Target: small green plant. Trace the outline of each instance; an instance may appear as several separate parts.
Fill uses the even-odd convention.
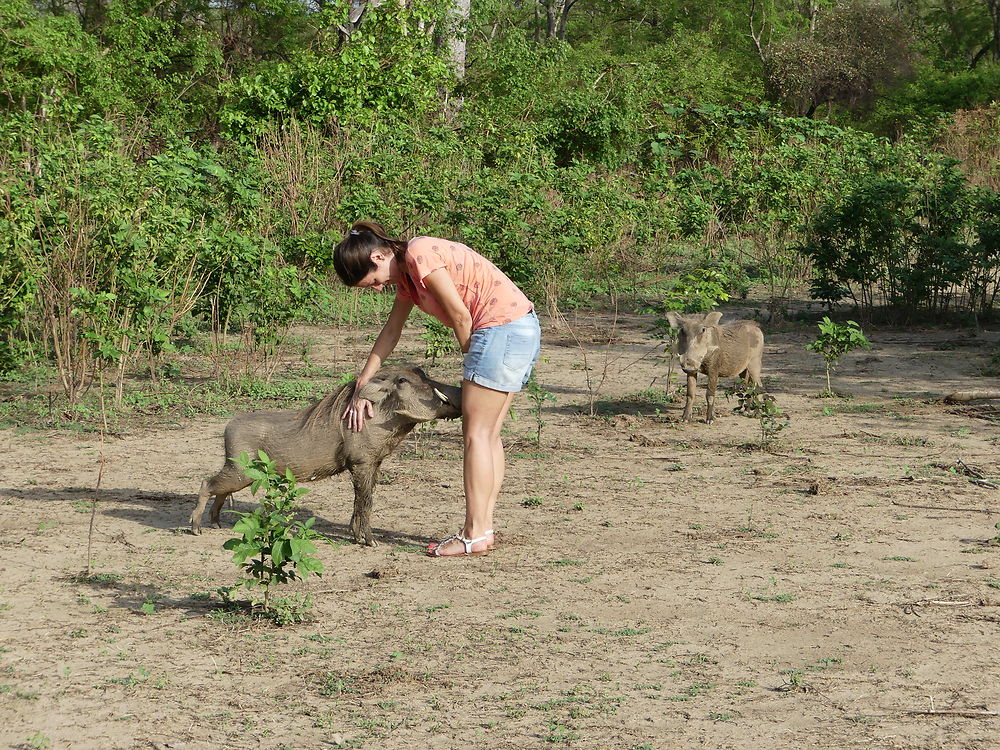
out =
[[[994,528],[997,530],[998,534],[989,540],[988,539],[988,543],[992,545],[1000,545],[1000,523],[996,523]]]
[[[524,499],[521,503],[522,507],[537,507],[543,505],[543,501],[541,497],[537,496],[531,496]]]
[[[433,317],[427,316],[423,323],[425,331],[420,334],[420,338],[424,340],[425,344],[424,358],[430,358],[432,366],[436,363],[436,359],[457,350],[457,343],[454,337],[453,330]]]
[[[535,420],[536,428],[536,445],[540,446],[542,430],[546,423],[542,418],[542,411],[543,407],[546,402],[555,402],[556,398],[553,394],[538,383],[533,372],[528,382],[526,388],[526,393],[532,404],[530,411]]]
[[[568,743],[578,738],[579,734],[575,732],[568,726],[556,722],[550,721],[547,726],[547,733],[542,737],[545,742],[552,743]]]
[[[261,450],[255,460],[243,453],[237,461],[247,477],[253,480],[251,490],[254,495],[263,490],[263,498],[253,512],[237,513],[239,519],[234,526],[234,532],[241,535],[224,542],[224,548],[233,552],[233,560],[248,577],[228,590],[224,598],[230,598],[232,591],[239,587],[263,590],[261,613],[280,624],[301,620],[311,604],[309,597],[292,600],[287,598],[272,602],[270,598],[272,585],[293,581],[309,574],[321,575],[323,568],[321,561],[314,556],[317,551],[313,541],[326,538],[312,529],[316,518],[300,522],[293,518],[297,499],[308,491],[297,486],[293,474],[288,469],[283,476],[277,472],[275,463]]]
[[[871,345],[858,324],[854,321],[848,321],[844,324],[835,323],[826,315],[818,325],[820,333],[816,340],[805,347],[809,350],[818,353],[825,359],[827,388],[823,395],[830,396],[834,395],[831,383],[831,373],[835,368],[839,358],[848,352],[857,348],[870,349]]]
[[[760,447],[766,449],[771,445],[781,431],[788,427],[790,419],[776,404],[774,397],[754,386],[741,383],[735,387],[726,391],[726,397],[735,396],[738,404],[734,412],[758,419],[760,434]]]
[[[42,733],[40,732],[36,732],[27,738],[27,746],[33,750],[44,750],[51,746],[51,739]]]

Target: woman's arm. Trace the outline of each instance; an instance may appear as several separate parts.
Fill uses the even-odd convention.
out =
[[[391,354],[398,342],[404,325],[413,307],[413,301],[404,300],[397,296],[388,318],[375,342],[363,368],[357,379],[354,393],[342,417],[348,420],[348,426],[353,431],[359,431],[363,428],[365,418],[375,415],[370,401],[357,399],[357,394],[379,369],[386,358]]]
[[[449,318],[462,352],[467,354],[472,330],[472,315],[461,298],[450,275],[446,269],[437,269],[424,277],[424,283]]]

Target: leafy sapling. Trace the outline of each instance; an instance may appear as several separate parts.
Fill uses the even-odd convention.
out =
[[[870,349],[871,345],[858,324],[854,321],[848,321],[844,324],[835,323],[825,316],[818,325],[820,333],[816,340],[805,347],[809,350],[819,353],[825,359],[827,388],[821,396],[835,396],[831,384],[831,373],[835,368],[840,357],[852,350],[859,348]]]
[[[542,409],[545,403],[550,401],[555,402],[556,398],[552,393],[539,384],[535,378],[534,374],[532,374],[526,386],[526,392],[528,397],[532,404],[531,408],[531,412],[535,419],[536,427],[536,445],[540,446],[542,430],[546,423],[542,418]]]
[[[274,607],[270,599],[271,587],[276,584],[287,583],[310,574],[321,575],[324,564],[314,556],[317,550],[313,541],[328,539],[313,529],[315,518],[299,521],[293,518],[298,498],[309,490],[298,487],[290,469],[283,476],[277,472],[275,462],[262,451],[258,451],[258,458],[252,459],[244,452],[237,462],[247,477],[253,480],[251,490],[254,495],[263,490],[263,497],[256,509],[247,513],[237,513],[239,519],[234,526],[234,532],[240,535],[225,542],[224,548],[233,552],[233,559],[247,577],[235,586],[263,590],[260,613],[280,623],[289,622],[286,607]],[[307,598],[303,603],[303,609],[312,604]]]
[[[758,419],[760,432],[760,447],[765,450],[769,449],[781,431],[788,427],[790,420],[789,416],[778,407],[773,396],[754,386],[741,383],[726,392],[727,398],[731,395],[736,397],[738,404],[734,412]]]
[[[425,331],[419,335],[425,342],[425,349],[424,356],[431,359],[431,366],[435,364],[437,358],[457,350],[457,344],[452,329],[435,319],[428,316],[424,322]]]

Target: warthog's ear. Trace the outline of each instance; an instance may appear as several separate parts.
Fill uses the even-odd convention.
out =
[[[374,403],[381,403],[389,394],[391,390],[385,379],[381,378],[375,378],[364,385],[358,394],[359,398],[370,400]]]
[[[723,313],[719,311],[713,311],[705,315],[703,325],[707,327],[718,325]]]
[[[665,313],[666,318],[672,328],[677,328],[681,327],[681,314],[674,311],[670,311]]]

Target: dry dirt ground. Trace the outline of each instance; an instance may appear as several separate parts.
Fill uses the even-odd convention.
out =
[[[1000,546],[991,545],[1000,490],[972,480],[997,478],[1000,425],[931,400],[951,390],[995,383],[980,374],[999,338],[996,331],[870,330],[875,349],[846,356],[834,382],[854,400],[815,398],[824,385],[820,358],[802,348],[815,335],[812,323],[766,330],[765,382],[791,420],[769,451],[759,450],[759,421],[734,414],[722,395],[717,423],[678,424],[682,402],[660,403],[668,369],[644,318],[580,312],[566,329],[547,321],[538,380],[557,400],[544,403],[541,446],[528,398],[520,396],[506,431],[508,474],[499,512],[500,548],[483,558],[431,560],[420,549],[458,527],[462,514],[459,424],[444,422],[410,437],[386,463],[375,506],[376,549],[342,543],[319,550],[327,573],[292,587],[315,595],[314,621],[282,628],[222,611],[215,589],[237,579],[222,529],[192,537],[186,525],[200,479],[221,465],[223,419],[197,419],[168,428],[141,427],[105,443],[94,435],[0,430],[0,744],[18,748],[583,748],[997,748],[1000,728],[996,649],[1000,627]],[[304,502],[321,530],[343,543],[350,514],[350,482],[342,475],[313,485]],[[356,369],[368,344],[332,328],[309,328],[315,362]],[[94,576],[84,580],[89,512],[102,452],[106,459],[94,529]],[[415,327],[404,334],[400,359],[420,363],[422,351]],[[431,370],[440,379],[458,382],[455,356]],[[589,374],[598,414],[590,416]],[[247,490],[236,507],[251,508]]]

